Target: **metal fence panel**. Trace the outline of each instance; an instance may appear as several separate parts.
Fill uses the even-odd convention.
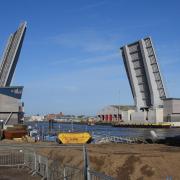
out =
[[[4,150],[2,151],[0,151],[0,166],[9,166],[9,167],[13,166],[17,166],[24,165],[24,153],[22,151],[18,150],[10,151],[6,150],[6,151]]]
[[[84,170],[82,169],[77,168],[69,166],[62,166],[60,162],[58,161],[54,161],[50,162],[47,157],[38,154],[34,151],[31,151],[27,149],[14,149],[8,150],[10,149],[3,149],[5,150],[0,150],[0,167],[5,166],[11,167],[14,166],[24,166],[28,167],[31,171],[32,175],[36,173],[43,177],[43,179],[52,180],[116,180],[113,178],[105,175],[91,170],[87,169],[87,178],[84,174]]]
[[[24,154],[24,160],[25,166],[29,167],[32,171],[35,171],[36,169],[36,163],[35,165],[36,159],[36,154],[32,152],[29,152],[25,151]]]
[[[80,169],[68,166],[63,166],[57,161],[53,161],[49,166],[48,171],[49,175],[48,173],[48,180],[84,180],[83,171]]]
[[[84,174],[83,170],[77,168],[66,166],[64,169],[66,179],[69,180],[78,180],[76,179],[80,180],[84,180]]]
[[[47,167],[46,167],[48,164],[48,159],[47,158],[40,155],[36,155],[36,172],[40,174],[41,176],[46,177],[47,177]]]
[[[88,172],[89,174],[89,179],[92,180],[117,180],[114,178],[103,174],[101,173],[97,173],[99,172],[89,170]]]
[[[64,171],[62,167],[61,166],[60,162],[56,161],[54,161],[50,163],[48,167],[48,180],[58,180],[56,179],[61,180],[61,179],[64,180],[63,177],[64,179]]]

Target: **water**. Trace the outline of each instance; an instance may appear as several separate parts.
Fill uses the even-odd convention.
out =
[[[147,139],[147,138],[151,138],[151,136],[150,131],[153,130],[155,131],[159,138],[171,137],[176,136],[180,136],[180,128],[159,129],[155,128],[129,128],[113,127],[109,125],[98,125],[90,126],[82,124],[74,124],[54,123],[51,132],[49,129],[49,123],[47,122],[36,122],[38,123],[32,122],[27,124],[30,125],[34,128],[38,129],[40,136],[42,135],[47,137],[50,131],[51,135],[54,135],[54,139],[52,136],[51,139],[51,140],[55,140],[56,134],[58,132],[67,132],[72,131],[72,129],[76,132],[80,132],[85,131],[89,132],[94,136],[102,136],[100,137],[108,136],[112,136],[131,137],[139,137]]]

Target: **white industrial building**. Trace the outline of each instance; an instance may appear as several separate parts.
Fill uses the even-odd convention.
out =
[[[29,121],[44,121],[44,116],[38,115],[32,115],[31,117],[30,115]]]
[[[179,122],[180,124],[180,98],[168,98],[164,100],[164,121],[167,122]]]
[[[135,106],[130,106],[114,105],[110,105],[105,107],[97,113],[97,115],[100,121],[108,122],[117,121],[131,121],[131,116],[132,112],[135,112]]]
[[[150,123],[154,123],[163,122],[163,108],[157,108],[153,110],[149,109],[148,111],[137,111],[135,106],[130,106],[114,105],[110,105],[105,107],[97,113],[98,118],[100,121],[109,122],[114,122],[116,121],[128,123]]]

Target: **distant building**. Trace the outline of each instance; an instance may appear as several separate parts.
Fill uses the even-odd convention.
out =
[[[60,119],[65,116],[64,115],[61,111],[60,113],[54,114],[47,114],[45,117],[46,120],[56,119]]]
[[[44,121],[44,116],[36,115],[32,115],[31,117],[30,115],[29,121]]]
[[[179,122],[180,124],[180,98],[166,98],[168,99],[164,99],[164,121],[167,122]]]
[[[49,120],[57,118],[56,117],[56,115],[54,114],[49,114],[45,115],[45,120]]]
[[[135,123],[162,123],[163,121],[163,108],[156,108],[154,109],[150,108],[148,109],[142,109],[142,111],[135,111],[135,112],[131,114],[132,122]]]
[[[97,113],[97,115],[99,119],[100,120],[105,122],[120,121],[131,121],[131,113],[135,111],[135,106],[130,106],[114,105],[110,105],[106,107],[105,107]]]
[[[60,113],[56,114],[56,119],[60,119],[60,118],[64,117],[64,115],[61,111]]]

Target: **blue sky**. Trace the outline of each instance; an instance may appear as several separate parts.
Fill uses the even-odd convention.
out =
[[[148,36],[152,37],[169,97],[180,97],[180,20],[180,1],[176,0],[153,0],[149,1],[141,0],[75,0],[1,0],[0,11],[0,47],[1,55],[8,37],[11,32],[15,31],[20,22],[26,20],[28,24],[28,28],[23,46],[12,84],[13,85],[24,85],[23,101],[25,102],[25,110],[27,114],[46,113],[56,113],[61,111],[67,114],[94,114],[103,107],[110,104],[133,104],[132,96],[119,49],[123,45]]]

